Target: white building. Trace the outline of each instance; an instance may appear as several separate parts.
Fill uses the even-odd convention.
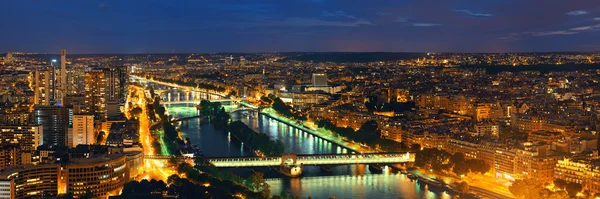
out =
[[[13,194],[14,192],[12,184],[13,181],[11,180],[0,180],[0,199],[10,199],[15,198],[14,194]]]
[[[68,136],[67,141],[68,139],[68,146],[75,147],[80,144],[95,144],[94,122],[94,115],[73,115],[72,122],[72,126],[69,130]]]

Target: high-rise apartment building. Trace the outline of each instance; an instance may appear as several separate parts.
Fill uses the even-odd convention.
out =
[[[110,73],[109,74],[108,80],[107,80],[109,84],[109,95],[108,100],[111,101],[115,101],[119,103],[124,103],[127,95],[128,75],[127,68],[124,66],[113,66],[109,68]]]
[[[108,68],[102,67],[90,68],[85,72],[85,109],[87,113],[94,115],[96,119],[101,120],[113,115],[118,114],[118,108],[108,108],[109,105],[115,106],[125,101],[127,81],[127,73],[125,67],[112,67]]]
[[[43,134],[42,139],[44,144],[53,145],[63,145],[67,144],[66,139],[68,128],[71,124],[71,118],[72,114],[71,109],[63,107],[49,106],[37,106],[34,112],[34,120],[43,127]]]
[[[106,109],[109,93],[109,82],[107,82],[110,72],[107,68],[91,68],[86,71],[85,76],[85,107],[86,113],[94,115],[96,119],[100,120],[106,118]]]
[[[66,49],[61,49],[61,59],[60,64],[61,66],[59,76],[57,77],[58,91],[57,90],[58,96],[56,96],[57,104],[63,106],[65,102],[65,100],[67,93],[67,79],[66,58]]]
[[[315,87],[327,87],[328,85],[328,83],[327,74],[323,73],[313,73],[312,76],[312,85]]]
[[[67,142],[67,146],[71,147],[75,147],[80,144],[89,145],[94,144],[95,142],[94,119],[94,115],[72,115],[72,127],[68,131]]]
[[[0,144],[15,144],[19,146],[22,150],[27,151],[35,150],[39,146],[43,144],[43,127],[40,125],[0,125]]]
[[[54,70],[51,68],[42,68],[35,71],[33,76],[34,80],[33,79],[34,95],[34,104],[39,105],[43,105],[47,106],[51,104],[49,103],[54,100]]]

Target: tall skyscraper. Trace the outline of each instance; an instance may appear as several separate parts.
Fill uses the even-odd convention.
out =
[[[34,117],[37,123],[42,125],[43,131],[43,135],[42,139],[44,144],[53,145],[66,145],[66,138],[68,129],[72,122],[71,118],[72,114],[71,110],[69,108],[52,106],[37,106],[34,112]]]
[[[124,66],[112,66],[108,68],[111,70],[107,81],[109,82],[109,101],[115,101],[119,103],[124,103],[126,98],[128,82],[129,77],[128,76],[128,71],[126,67]]]
[[[312,83],[314,87],[326,87],[328,86],[327,81],[328,83],[327,75],[324,73],[313,73],[312,76]]]
[[[94,120],[94,115],[73,115],[72,120],[72,127],[68,131],[67,142],[67,146],[75,148],[78,145],[82,144],[86,145],[90,145],[95,143]]]
[[[37,69],[34,73],[34,80],[33,84],[34,88],[34,104],[39,105],[46,105],[44,106],[50,105],[50,102],[54,100],[54,70],[51,68],[43,68],[41,69]]]
[[[85,107],[86,113],[94,115],[97,120],[107,119],[106,108],[109,95],[114,95],[110,91],[109,87],[110,87],[108,80],[110,76],[110,70],[107,68],[88,68],[85,74]]]
[[[110,116],[119,115],[118,105],[125,102],[126,91],[128,79],[127,72],[125,67],[97,67],[95,68],[88,68],[85,74],[85,105],[86,113],[93,114],[97,120],[105,119]]]
[[[83,92],[85,88],[85,69],[86,68],[74,66],[67,70],[67,95],[83,95]]]
[[[58,78],[60,84],[59,89],[59,96],[57,96],[57,104],[62,105],[60,106],[64,105],[65,100],[67,93],[67,79],[66,60],[66,49],[62,48],[64,49],[61,49],[61,60],[60,62],[61,66],[60,70],[60,74]]]

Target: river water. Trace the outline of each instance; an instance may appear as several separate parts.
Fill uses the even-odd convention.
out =
[[[316,166],[305,166],[302,178],[292,178],[286,177],[269,168],[237,168],[229,170],[242,176],[247,176],[253,171],[264,172],[273,194],[279,194],[284,191],[303,198],[310,196],[314,198],[328,198],[332,196],[340,198],[452,198],[450,195],[436,188],[430,188],[423,184],[409,179],[404,175],[395,172],[391,173],[387,172],[377,174],[369,172],[368,165],[346,165],[333,167],[328,171]],[[263,115],[247,112],[237,112],[232,115],[232,120],[241,120],[257,132],[266,133],[273,139],[280,140],[285,144],[285,153],[306,154],[324,154],[345,153],[349,152],[334,144],[309,134]],[[208,122],[197,119],[193,119],[179,126],[184,136],[189,138],[191,142],[198,146],[207,157],[229,157],[252,156],[251,152],[238,141],[219,130],[214,129]],[[176,105],[166,105],[170,114],[176,117],[184,117],[193,116],[198,114],[192,104],[178,104]]]

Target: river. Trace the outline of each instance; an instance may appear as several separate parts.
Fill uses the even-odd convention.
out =
[[[248,176],[252,170],[263,172],[270,186],[272,194],[280,194],[282,190],[304,199],[310,196],[314,198],[328,198],[332,196],[340,198],[451,198],[451,195],[447,194],[438,188],[431,188],[421,183],[408,179],[405,175],[387,172],[376,174],[370,172],[367,165],[347,165],[333,167],[330,172],[315,166],[304,166],[303,176],[299,178],[292,178],[286,177],[269,168],[257,168],[251,169],[245,168],[227,169],[242,176]],[[233,120],[241,120],[257,132],[266,133],[273,139],[280,140],[285,144],[285,153],[306,154],[323,154],[348,153],[345,149],[334,144],[282,123],[263,115],[247,112],[238,112],[231,115]],[[215,129],[205,121],[198,119],[192,119],[180,126],[183,136],[188,137],[194,144],[198,146],[207,157],[230,157],[251,156],[252,154],[246,147],[242,148],[240,143],[225,133]],[[175,117],[185,117],[197,115],[195,108],[190,104],[167,105],[169,113]]]

